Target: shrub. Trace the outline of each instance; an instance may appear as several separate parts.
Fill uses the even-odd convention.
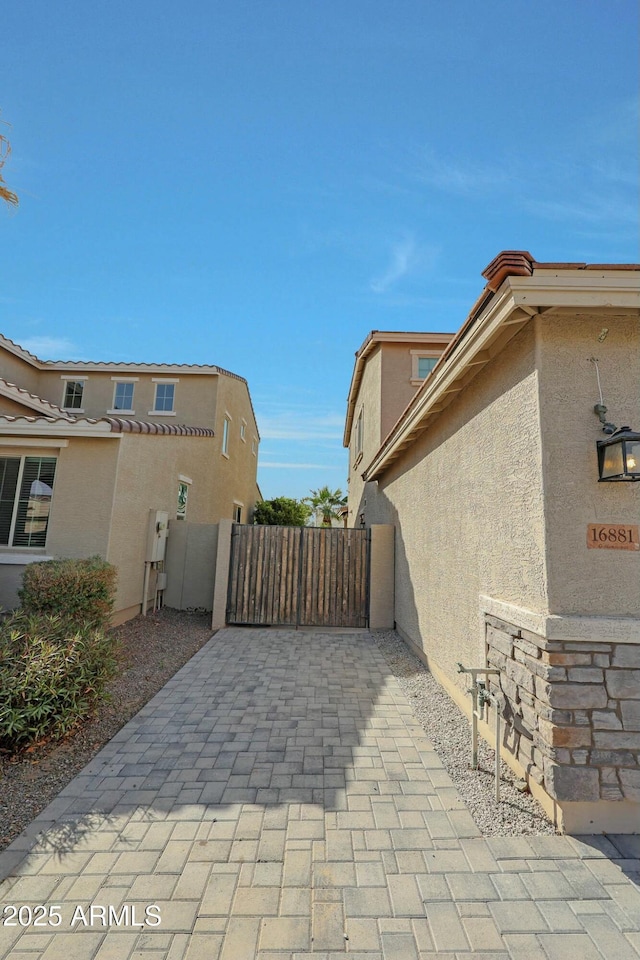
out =
[[[304,502],[285,497],[279,497],[271,500],[261,501],[255,505],[253,524],[265,525],[304,526],[311,515],[311,508]]]
[[[98,556],[85,559],[62,559],[29,564],[25,569],[22,589],[18,592],[24,611],[28,613],[59,615],[76,623],[102,628],[107,626],[113,607],[117,572],[116,568]]]
[[[30,614],[18,610],[0,623],[0,745],[12,749],[47,736],[63,736],[86,715],[102,691],[106,681],[115,671],[114,640],[88,625],[81,627],[59,616]]]

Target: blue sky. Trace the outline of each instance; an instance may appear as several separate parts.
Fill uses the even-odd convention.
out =
[[[4,7],[0,107],[14,150],[2,173],[22,201],[16,214],[0,208],[0,331],[46,358],[219,364],[248,378],[262,437],[259,480],[264,496],[301,496],[324,484],[346,490],[346,458],[341,439],[354,352],[371,329],[453,331],[459,328],[484,284],[480,272],[502,248],[528,249],[537,260],[638,261],[638,16],[636,0],[536,0],[246,0],[91,0],[15,0]]]

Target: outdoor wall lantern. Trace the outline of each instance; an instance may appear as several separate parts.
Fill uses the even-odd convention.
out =
[[[606,439],[597,441],[598,464],[599,470],[599,481],[640,481],[640,433],[634,432],[626,425],[612,432]]]
[[[593,409],[601,424],[603,432],[607,435],[605,439],[597,442],[599,482],[626,481],[640,481],[640,434],[631,430],[629,426],[617,427],[606,419],[607,408],[604,404],[597,357],[590,358],[595,368],[600,399]],[[598,339],[601,343],[607,336],[608,329],[604,327]]]

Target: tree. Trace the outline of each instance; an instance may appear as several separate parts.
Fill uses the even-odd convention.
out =
[[[19,201],[17,195],[6,187],[4,179],[0,172],[0,199],[5,201],[9,205],[17,206]],[[11,147],[8,139],[0,133],[0,171],[11,153]]]
[[[265,500],[257,503],[254,512],[254,524],[291,526],[304,526],[311,515],[311,509],[305,502],[285,497],[280,497],[269,500]]]
[[[344,507],[347,502],[347,497],[343,495],[340,487],[333,492],[326,485],[319,489],[311,491],[311,496],[304,498],[304,501],[309,504],[315,513],[316,519],[321,518],[321,525],[331,527],[333,519],[341,519],[339,508]]]

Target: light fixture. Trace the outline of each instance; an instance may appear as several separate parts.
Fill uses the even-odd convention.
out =
[[[640,433],[634,432],[627,426],[623,426],[612,433],[604,440],[597,441],[599,476],[599,482],[624,481],[640,481]]]

